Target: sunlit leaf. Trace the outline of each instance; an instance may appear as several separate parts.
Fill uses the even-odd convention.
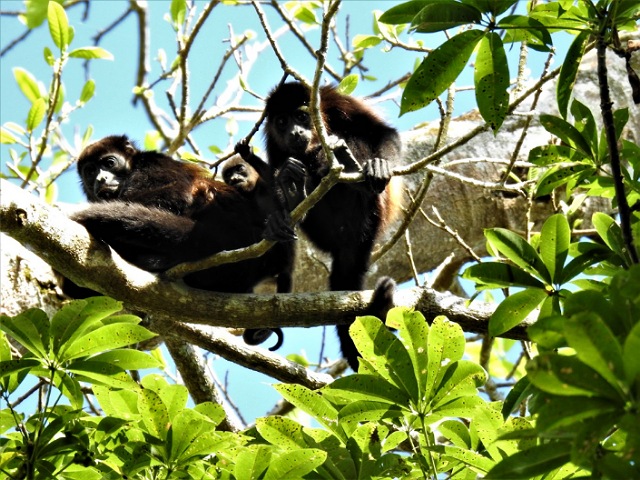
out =
[[[108,51],[100,47],[84,47],[75,49],[69,52],[69,56],[74,58],[91,59],[98,59],[113,60],[114,58],[112,54]]]
[[[21,91],[29,101],[32,103],[44,96],[40,89],[40,88],[36,79],[30,72],[20,67],[14,67],[12,71],[17,84]]]
[[[61,51],[65,51],[69,46],[71,38],[67,15],[62,5],[52,0],[48,5],[48,11],[47,15],[49,26],[50,35],[54,43]]]
[[[94,96],[95,90],[95,80],[89,79],[84,85],[80,95],[79,102],[83,104],[89,101]]]
[[[530,288],[513,294],[503,300],[498,306],[492,315],[489,321],[489,334],[493,336],[498,336],[518,325],[549,296],[545,290],[535,288]]]
[[[524,239],[515,233],[503,228],[485,229],[485,236],[493,248],[498,251],[513,263],[527,272],[539,277],[548,284],[551,284],[552,279],[543,261],[533,247]]]
[[[29,111],[26,121],[26,125],[27,131],[32,132],[38,127],[43,120],[46,114],[47,110],[47,102],[42,98],[38,98],[32,105]]]

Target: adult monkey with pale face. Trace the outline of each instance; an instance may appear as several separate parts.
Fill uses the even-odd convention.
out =
[[[320,113],[325,127],[333,143],[340,145],[335,151],[339,161],[344,164],[346,172],[361,169],[365,179],[360,183],[338,183],[306,214],[300,226],[312,243],[332,256],[332,267],[329,281],[331,290],[362,290],[373,247],[383,228],[393,217],[399,205],[399,184],[391,181],[391,168],[401,157],[401,142],[398,132],[385,122],[360,100],[340,93],[333,87],[325,86],[320,89]],[[279,170],[291,157],[300,160],[307,169],[306,185],[307,191],[312,191],[332,167],[321,146],[309,114],[310,90],[298,81],[280,85],[272,91],[266,101],[266,148],[269,164]],[[395,282],[386,276],[379,281],[369,311],[379,315],[391,306]],[[349,335],[349,325],[338,325],[337,329],[343,355],[355,371],[358,366],[358,353]]]

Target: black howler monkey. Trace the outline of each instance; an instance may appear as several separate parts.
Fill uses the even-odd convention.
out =
[[[326,86],[320,89],[320,113],[325,126],[334,143],[343,143],[336,155],[348,172],[361,167],[366,180],[361,184],[341,183],[334,186],[306,215],[301,224],[302,229],[317,247],[332,255],[332,267],[330,277],[330,290],[362,290],[374,243],[386,222],[394,215],[398,202],[392,187],[390,165],[398,161],[401,153],[401,142],[397,131],[385,123],[363,102],[353,97],[341,94],[334,87]],[[266,148],[269,164],[278,169],[291,157],[300,160],[307,169],[306,187],[311,192],[330,169],[330,164],[321,147],[308,112],[310,91],[300,82],[282,84],[272,91],[266,101]],[[395,283],[388,278],[378,282],[371,311],[379,314],[391,305]],[[349,335],[349,325],[339,325],[337,329],[343,355],[353,369],[357,371],[357,351]],[[345,142],[352,155],[346,155]],[[354,166],[353,159],[359,164]]]
[[[239,155],[233,157],[226,162],[222,170],[222,176],[224,181],[238,190],[252,202],[255,210],[262,210],[269,221],[265,230],[265,238],[272,240],[294,240],[295,237],[288,212],[296,206],[304,197],[304,189],[305,169],[301,162],[291,159],[281,171],[276,173],[272,167],[254,154],[246,142],[241,142],[236,145],[236,151]],[[290,241],[278,247],[282,250],[283,269],[277,277],[277,293],[288,293],[292,291],[292,273],[295,256],[295,242]],[[269,350],[277,350],[282,345],[283,335],[281,328],[271,329],[246,329],[243,334],[244,341],[252,346],[263,343],[272,333],[276,333],[279,341]],[[290,238],[282,238],[289,234]]]
[[[159,152],[140,151],[124,136],[109,136],[87,147],[79,156],[78,167],[86,197],[94,203],[84,210],[73,215],[73,219],[84,225],[92,235],[108,243],[126,260],[143,269],[154,272],[161,272],[186,261],[194,261],[221,251],[245,247],[262,239],[267,220],[264,211],[255,209],[250,197],[243,195],[235,188],[213,179],[206,168],[176,160]],[[287,270],[290,277],[290,249],[280,242],[261,257],[192,273],[185,277],[185,283],[193,287],[213,291],[233,293],[248,293],[259,282]]]

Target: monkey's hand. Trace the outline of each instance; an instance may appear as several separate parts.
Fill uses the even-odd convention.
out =
[[[277,175],[276,180],[278,187],[284,198],[284,202],[290,212],[308,195],[305,188],[305,183],[307,172],[303,163],[297,159],[289,158],[283,165]]]
[[[268,217],[263,236],[266,240],[278,242],[289,242],[297,239],[294,229],[291,223],[291,219],[289,213],[284,210],[277,210],[270,214]]]
[[[336,158],[341,164],[345,166],[345,172],[361,172],[362,168],[353,155],[345,140],[336,136],[332,135],[328,137],[329,145],[333,151]]]
[[[387,160],[379,158],[373,158],[365,162],[363,166],[365,181],[371,190],[377,193],[381,193],[385,189],[391,178],[391,171],[389,163]]]
[[[242,157],[242,159],[246,161],[252,154],[251,146],[249,144],[246,138],[243,138],[242,140],[238,142],[235,146],[234,151]]]

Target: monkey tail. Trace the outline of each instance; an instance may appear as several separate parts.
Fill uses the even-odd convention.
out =
[[[281,328],[260,328],[258,329],[246,329],[243,333],[243,338],[246,343],[253,346],[262,344],[270,337],[273,332],[277,335],[277,343],[268,349],[271,351],[276,351],[283,345],[284,336]]]

